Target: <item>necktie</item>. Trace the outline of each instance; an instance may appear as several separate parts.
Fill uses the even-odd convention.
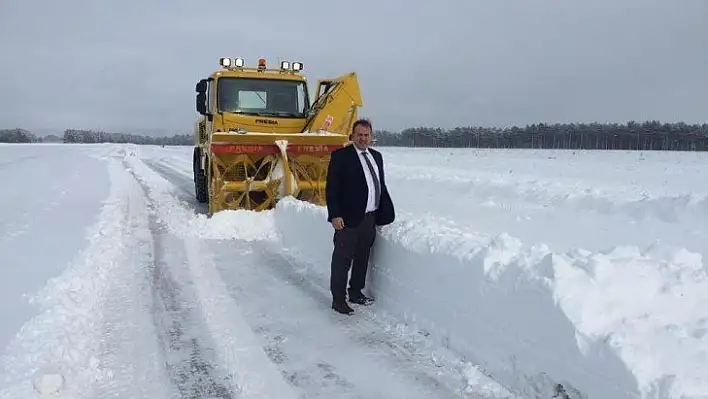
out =
[[[372,164],[368,156],[368,152],[364,151],[363,150],[362,154],[365,160],[371,175],[374,182],[375,190],[375,206],[378,208],[380,196],[380,183],[376,173]]]

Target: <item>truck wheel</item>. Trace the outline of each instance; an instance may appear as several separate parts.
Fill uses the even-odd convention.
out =
[[[200,203],[207,203],[208,199],[207,180],[205,172],[200,165],[200,155],[198,150],[195,150],[194,154],[193,167],[194,174],[195,194],[196,200]]]

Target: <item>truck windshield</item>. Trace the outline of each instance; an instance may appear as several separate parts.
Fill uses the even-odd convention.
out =
[[[264,116],[303,118],[306,117],[305,110],[309,107],[306,86],[305,82],[273,79],[253,78],[237,78],[225,77],[218,80],[217,95],[217,104],[219,111],[224,112]]]

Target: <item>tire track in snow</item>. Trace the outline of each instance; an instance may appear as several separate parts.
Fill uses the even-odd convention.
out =
[[[154,338],[157,331],[152,324],[153,297],[149,294],[151,285],[148,273],[154,257],[152,237],[148,227],[146,201],[134,179],[122,168],[119,160],[110,160],[110,167],[120,171],[126,198],[121,211],[123,218],[119,237],[113,237],[113,245],[120,247],[121,257],[111,277],[111,284],[105,295],[106,303],[102,309],[99,361],[101,370],[95,390],[92,394],[96,397],[113,396],[117,395],[142,396],[168,395],[168,392],[151,392],[151,385],[171,391],[169,382],[161,365],[163,357]],[[155,370],[156,375],[144,375],[146,370]],[[138,358],[132,355],[139,352]]]
[[[231,377],[229,381],[238,394],[256,398],[280,398],[285,399],[294,397],[294,392],[264,352],[260,341],[240,314],[239,307],[232,298],[213,263],[211,251],[205,251],[205,240],[193,237],[188,233],[188,237],[182,237],[184,220],[178,218],[180,225],[176,226],[160,224],[166,231],[172,232],[173,227],[177,229],[176,235],[166,234],[167,238],[178,242],[185,255],[182,259],[182,267],[171,266],[172,271],[179,269],[180,276],[174,276],[176,281],[180,282],[183,290],[186,286],[191,293],[192,303],[199,304],[201,328],[215,345],[210,346],[218,349],[213,352],[215,361],[213,363],[223,374]],[[156,182],[156,178],[164,181],[164,177],[145,165],[143,161],[136,158],[128,158],[129,163],[134,163],[136,179],[144,184],[146,191],[157,207],[153,209],[158,216],[169,219],[173,210],[174,190],[175,186],[170,183],[165,187],[162,182]],[[229,249],[231,259],[237,259],[244,254],[228,245],[221,248]],[[182,201],[181,206],[190,206]],[[161,201],[167,201],[164,208]],[[182,175],[182,181],[187,179]]]
[[[185,202],[199,214],[207,214],[208,208],[208,204],[202,204],[197,202],[194,192],[193,180],[189,180],[189,176],[173,169],[169,166],[165,164],[146,159],[142,159],[141,161],[156,173],[173,185],[177,189],[175,194],[178,199]]]
[[[151,211],[148,217],[149,228],[153,246],[152,250],[153,258],[148,267],[152,288],[152,295],[155,305],[153,313],[154,323],[160,332],[159,339],[162,345],[166,366],[174,384],[178,389],[181,397],[234,398],[235,394],[231,386],[234,384],[225,377],[220,378],[213,365],[214,361],[210,355],[214,348],[204,327],[204,323],[194,305],[196,302],[185,287],[180,285],[177,281],[186,281],[175,276],[183,266],[186,256],[180,248],[180,241],[170,236],[165,226],[155,215],[155,205],[149,198],[148,188],[138,179],[128,165],[124,162],[124,167],[129,171],[141,189]]]

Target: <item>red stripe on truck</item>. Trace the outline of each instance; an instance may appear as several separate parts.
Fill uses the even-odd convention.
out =
[[[252,145],[230,144],[211,144],[211,151],[216,154],[231,153],[266,153],[270,154],[279,153],[278,147],[274,145]]]
[[[275,145],[227,144],[211,144],[211,152],[218,154],[223,153],[252,153],[271,154],[280,153],[279,148]],[[287,150],[288,153],[299,154],[323,154],[330,153],[341,147],[340,145],[310,145],[299,144],[295,145],[288,145]]]

